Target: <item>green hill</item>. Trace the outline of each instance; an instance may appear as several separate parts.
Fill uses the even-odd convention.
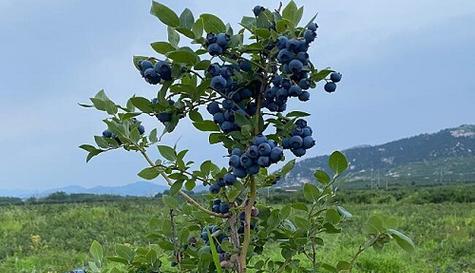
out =
[[[418,184],[425,185],[475,181],[475,125],[463,125],[456,128],[447,129],[431,134],[423,134],[375,146],[361,146],[342,151],[346,154],[350,163],[350,168],[345,177],[347,187],[359,188],[384,187],[391,185]],[[327,168],[328,155],[306,159],[298,162],[293,170],[279,182],[277,186],[288,187],[314,180],[313,175],[314,170]]]

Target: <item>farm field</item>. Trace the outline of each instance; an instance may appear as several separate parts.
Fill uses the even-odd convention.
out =
[[[141,200],[124,200],[104,202],[15,205],[0,206],[0,272],[35,273],[62,273],[85,264],[88,260],[88,249],[94,238],[106,247],[106,252],[111,252],[114,243],[124,243],[132,245],[141,245],[149,243],[145,236],[148,230],[148,222],[161,208],[160,199],[143,199]],[[320,261],[334,264],[341,259],[349,259],[364,240],[363,224],[373,213],[381,213],[396,217],[400,228],[414,240],[417,246],[416,252],[410,254],[405,252],[392,243],[380,253],[372,249],[360,256],[354,272],[469,272],[475,272],[475,203],[468,202],[416,203],[405,199],[399,201],[379,199],[378,203],[347,202],[343,205],[352,212],[353,218],[348,221],[341,234],[329,236],[327,243],[320,251]],[[264,255],[280,255],[269,248],[264,251]]]

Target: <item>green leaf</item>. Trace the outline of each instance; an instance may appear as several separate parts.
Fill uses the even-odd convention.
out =
[[[214,239],[209,231],[207,231],[208,235],[208,242],[210,243],[210,247],[214,264],[218,273],[222,273],[223,272],[221,266],[218,254],[214,241]]]
[[[323,70],[312,72],[311,79],[316,82],[318,82],[326,78],[330,73],[334,72],[334,70],[328,69],[323,69]]]
[[[351,265],[349,262],[345,261],[339,261],[337,264],[336,269],[339,271],[345,271],[350,270],[352,266]]]
[[[195,20],[193,15],[190,9],[186,8],[181,14],[179,19],[180,21],[180,26],[185,28],[190,29],[193,27]]]
[[[234,114],[235,120],[235,124],[236,124],[240,127],[250,124],[250,120],[243,114],[239,112],[235,112]]]
[[[317,200],[320,195],[320,193],[317,187],[314,185],[310,183],[305,183],[303,188],[304,194],[305,199],[311,202]]]
[[[203,33],[203,21],[200,17],[194,24],[192,28],[192,30],[195,35],[195,37],[202,37]]]
[[[294,159],[290,161],[284,165],[280,171],[280,173],[283,177],[284,176],[292,170],[295,165],[295,159]]]
[[[151,180],[156,178],[160,174],[158,169],[155,167],[149,167],[142,170],[138,173],[138,176],[147,180]]]
[[[298,17],[298,10],[297,6],[294,1],[290,1],[287,6],[283,9],[282,13],[282,17],[288,20],[294,24],[295,26],[297,23],[296,21]]]
[[[337,206],[337,209],[341,216],[343,216],[345,218],[351,218],[352,216],[352,214],[347,210],[343,207],[341,206]]]
[[[133,105],[140,110],[145,113],[149,113],[153,112],[153,106],[151,102],[147,99],[142,97],[132,97],[130,100]]]
[[[170,27],[167,28],[168,40],[172,46],[177,47],[178,47],[179,41],[180,41],[180,37],[176,30],[174,28]]]
[[[174,161],[177,159],[175,150],[171,147],[164,145],[157,145],[157,147],[161,155],[166,159],[170,161]]]
[[[82,145],[78,147],[86,151],[91,152],[96,151],[97,149],[97,148],[91,145],[85,144]]]
[[[170,208],[174,208],[175,209],[179,207],[179,203],[178,202],[175,198],[168,195],[164,195],[163,197],[162,195],[162,200],[164,204]]]
[[[202,19],[203,23],[204,30],[208,33],[213,33],[217,34],[218,33],[222,33],[226,32],[226,27],[222,20],[218,18],[218,17],[212,14],[203,14],[199,17]]]
[[[314,172],[314,176],[318,182],[325,185],[330,183],[331,179],[329,176],[325,171],[321,170],[317,170]]]
[[[329,162],[329,167],[334,171],[336,175],[338,175],[345,171],[348,167],[348,162],[345,156],[341,152],[337,151],[335,151],[330,155]]]
[[[170,52],[175,50],[176,49],[174,46],[167,42],[154,42],[156,43],[152,43],[151,46],[155,51],[161,54],[165,54],[164,55]]]
[[[199,61],[199,57],[193,51],[185,50],[178,50],[170,52],[166,56],[174,61],[174,62],[179,63],[194,65],[195,64]]]
[[[174,11],[164,5],[154,1],[153,0],[151,10],[151,14],[155,16],[161,21],[165,24],[172,27],[178,27],[180,23],[180,19],[179,18]]]
[[[149,137],[150,142],[154,143],[158,142],[157,131],[157,129],[155,128],[150,132]]]
[[[194,66],[195,70],[207,70],[211,63],[209,60],[203,60],[199,62]]]
[[[208,120],[202,120],[204,121],[194,122],[193,124],[195,127],[196,128],[201,131],[218,131],[220,130],[219,126],[212,121]]]
[[[292,111],[290,112],[285,116],[289,118],[294,117],[305,117],[310,116],[310,114],[305,112],[299,111]]]
[[[388,231],[396,241],[397,244],[403,249],[408,252],[413,252],[415,249],[415,245],[413,241],[407,236],[401,232],[397,230],[393,229],[388,229]]]
[[[244,16],[241,21],[240,25],[242,26],[251,32],[252,32],[255,27],[256,27],[257,21],[255,17],[250,17]]]
[[[194,39],[195,37],[195,35],[193,31],[189,29],[182,27],[177,27],[179,28],[174,29],[178,32],[191,39]]]
[[[337,210],[332,208],[328,208],[326,212],[326,217],[327,221],[333,224],[336,224],[340,222],[341,217]]]
[[[103,258],[103,248],[101,244],[95,240],[94,240],[91,246],[89,251],[91,255],[95,261],[101,262]]]
[[[176,181],[170,188],[170,194],[174,195],[180,191],[183,185],[183,181]]]
[[[199,112],[200,111],[194,110],[189,112],[189,116],[192,121],[198,122],[203,121],[203,117],[202,116]]]

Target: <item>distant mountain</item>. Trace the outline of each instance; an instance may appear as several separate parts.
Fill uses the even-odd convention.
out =
[[[91,188],[87,188],[80,186],[69,186],[61,188],[50,189],[45,191],[39,192],[30,191],[14,190],[4,190],[0,189],[0,196],[5,196],[25,198],[32,197],[44,197],[52,193],[57,192],[64,192],[68,194],[77,193],[102,194],[118,195],[123,196],[153,196],[156,194],[162,192],[170,188],[167,186],[161,185],[150,182],[141,181],[121,186],[98,186]]]
[[[456,128],[447,129],[431,134],[423,134],[375,146],[360,146],[348,149],[343,151],[350,162],[350,168],[345,176],[346,186],[351,187],[382,187],[394,184],[439,184],[455,182],[475,181],[475,125],[463,125]],[[313,173],[317,169],[327,169],[328,155],[306,159],[298,162],[293,170],[283,179],[279,182],[278,186],[286,187],[314,181]]]

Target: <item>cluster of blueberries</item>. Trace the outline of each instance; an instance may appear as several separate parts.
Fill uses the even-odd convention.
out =
[[[282,143],[284,149],[289,149],[295,156],[300,157],[305,155],[307,149],[309,149],[315,145],[315,141],[312,136],[312,129],[308,126],[306,121],[302,119],[298,119],[295,123],[296,127],[292,131],[290,137],[284,138]]]
[[[219,199],[215,199],[214,201],[213,199],[212,211],[216,213],[224,214],[228,213],[230,209],[230,205],[226,202],[223,201]]]
[[[253,218],[257,217],[259,214],[259,210],[255,207],[253,205],[251,212],[251,220],[250,227],[253,231],[256,227],[256,221],[253,221],[252,217]],[[245,221],[245,213],[244,211],[239,214],[240,224],[238,231],[239,234],[243,234],[244,233]]]
[[[234,131],[240,130],[240,127],[234,123],[235,119],[234,113],[236,108],[233,101],[229,99],[225,99],[221,104],[222,108],[218,102],[211,102],[207,107],[208,112],[213,115],[214,122],[218,124],[224,133],[228,133]]]
[[[233,185],[236,182],[237,178],[243,178],[249,175],[256,175],[259,171],[260,167],[269,167],[271,164],[279,162],[283,157],[283,149],[277,146],[275,142],[266,138],[266,136],[260,134],[254,137],[252,144],[246,151],[236,148],[233,149],[229,158],[229,165],[232,171],[226,174],[222,179],[218,179],[218,181],[212,185],[211,185],[209,189],[211,193],[215,194],[219,193],[222,187]]]
[[[333,72],[330,74],[330,78],[327,82],[324,87],[325,91],[331,93],[335,91],[337,87],[336,83],[340,82],[341,78],[342,78],[342,74],[337,72]]]
[[[299,100],[304,102],[309,100],[311,94],[306,90],[310,88],[310,86],[307,79],[302,79],[298,84],[294,84],[291,80],[282,78],[283,76],[277,75],[272,79],[273,86],[267,89],[264,95],[265,99],[263,105],[265,107],[271,111],[276,112],[282,112],[286,110],[287,101],[289,97],[297,97]]]
[[[158,84],[162,80],[168,81],[172,79],[172,73],[170,64],[164,61],[159,61],[154,65],[150,60],[144,60],[139,63],[140,72],[147,82],[154,85]]]
[[[226,49],[230,40],[230,36],[229,35],[225,33],[221,33],[217,34],[209,33],[206,38],[206,44],[208,51],[208,53],[212,56],[217,56],[223,53]]]
[[[228,260],[231,256],[223,250],[221,246],[221,244],[225,242],[225,241],[229,241],[229,237],[227,237],[224,233],[220,232],[222,230],[216,225],[211,225],[203,228],[201,234],[201,238],[209,247],[209,241],[208,232],[213,235],[214,242],[219,256],[219,260],[222,261]],[[214,234],[218,234],[215,237]]]

